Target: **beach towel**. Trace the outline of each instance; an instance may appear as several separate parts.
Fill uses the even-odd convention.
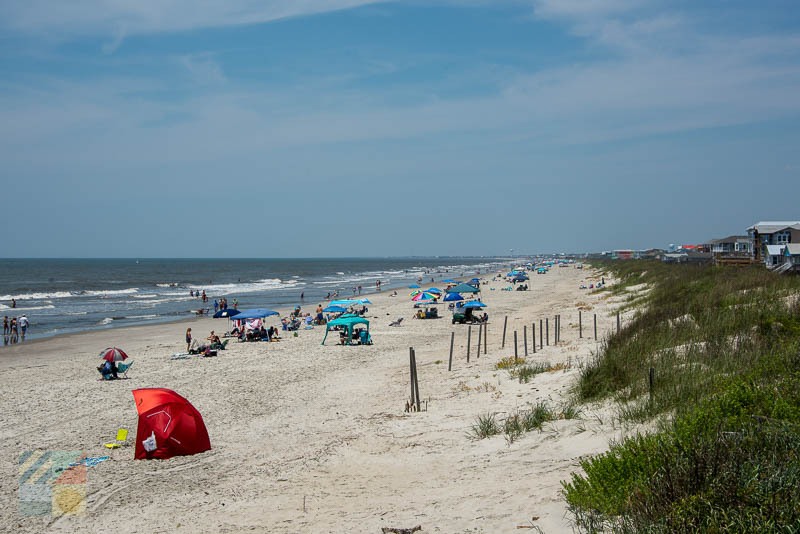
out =
[[[88,467],[92,467],[97,465],[100,463],[109,459],[109,456],[102,457],[92,457],[84,458],[75,463],[71,463],[68,465],[73,466],[84,465]]]

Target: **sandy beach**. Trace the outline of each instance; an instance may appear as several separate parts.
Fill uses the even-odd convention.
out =
[[[577,468],[578,457],[601,452],[624,431],[613,420],[613,409],[607,405],[582,406],[579,418],[550,422],[510,444],[500,435],[481,440],[470,439],[469,429],[479,415],[495,412],[499,418],[543,399],[555,409],[566,404],[580,364],[599,346],[592,338],[592,315],[596,313],[600,335],[614,327],[614,302],[578,287],[595,279],[595,273],[570,266],[531,276],[529,292],[501,291],[507,282],[489,282],[481,288],[489,316],[487,353],[477,357],[477,328],[473,328],[470,361],[466,363],[467,325],[452,325],[445,305],[438,320],[415,320],[407,289],[368,296],[373,346],[339,346],[333,334],[323,347],[324,326],[300,331],[298,337],[282,331],[283,340],[271,343],[232,343],[215,358],[171,359],[170,354],[185,351],[184,331],[190,325],[196,338],[226,330],[228,321],[200,318],[182,322],[90,332],[17,345],[0,351],[2,478],[0,484],[0,530],[23,532],[349,532],[380,533],[382,527],[422,527],[421,533],[512,532],[522,525],[536,525],[546,533],[572,532],[559,484]],[[75,516],[21,517],[18,511],[18,456],[24,450],[83,450],[88,457],[112,456],[87,472],[85,514]],[[145,461],[132,459],[137,417],[131,389],[169,387],[188,399],[203,415],[213,450],[194,456]],[[519,354],[523,355],[523,325],[532,326],[550,317],[550,345],[529,354],[528,360],[567,364],[568,368],[536,375],[527,385],[494,368],[499,359],[514,355],[513,331],[518,332]],[[127,380],[101,381],[96,370],[99,350],[114,345],[125,349],[134,363]],[[421,397],[427,401],[427,412],[405,413],[409,394],[408,347],[415,347]],[[102,446],[122,427],[132,430],[126,446],[110,451]],[[553,315],[562,314],[561,343],[553,347]],[[448,372],[450,333],[456,331],[452,371]],[[578,336],[578,307],[583,308],[583,340]],[[509,317],[505,348],[501,349],[503,318]],[[388,327],[390,320],[405,317],[401,327]],[[303,311],[313,311],[317,303],[308,302]]]

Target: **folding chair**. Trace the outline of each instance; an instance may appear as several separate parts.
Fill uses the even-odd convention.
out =
[[[123,428],[122,429],[118,429],[114,443],[107,443],[103,445],[109,449],[118,448],[126,442],[128,430]]]

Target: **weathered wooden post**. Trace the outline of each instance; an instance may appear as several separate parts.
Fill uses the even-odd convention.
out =
[[[415,352],[412,347],[412,354],[414,373],[414,384],[417,402],[417,412],[421,411],[421,399],[419,391],[418,376],[416,361]]]
[[[414,361],[413,348],[409,346],[409,353],[410,375],[411,403],[411,408],[413,412],[416,404],[415,389],[414,384],[415,378]]]
[[[479,358],[480,356],[481,346],[482,332],[483,330],[481,325],[479,325],[478,332],[477,352],[477,356],[475,357]]]
[[[540,318],[540,327],[539,331],[540,343],[540,347],[542,350],[544,346],[543,341],[543,335],[544,331],[543,326],[543,322]]]
[[[619,333],[620,329],[620,314],[618,310],[616,315],[617,323],[617,333]]]
[[[504,348],[505,339],[506,335],[507,320],[507,316],[505,316],[504,323],[502,339],[501,348]]]
[[[453,352],[454,344],[454,336],[455,332],[453,330],[451,333],[451,340],[449,358],[448,371],[451,371],[452,367]]]
[[[595,312],[594,317],[594,338],[596,342],[597,340],[597,316]]]
[[[548,347],[549,345],[549,318],[546,318],[545,320],[546,334],[546,343]]]
[[[514,334],[514,346],[515,362],[519,361],[518,360],[518,353],[517,336],[517,332],[515,329]]]
[[[524,350],[524,354],[527,358],[528,354],[527,335],[527,327],[525,324],[523,327],[523,332]]]
[[[468,328],[468,337],[466,349],[467,357],[467,363],[469,363],[470,359],[470,353],[471,333],[471,325],[469,325]]]
[[[533,354],[536,354],[536,335],[535,322],[533,322],[532,325],[532,339],[533,343],[532,344],[533,350]]]
[[[579,338],[582,338],[582,313],[579,309]]]
[[[484,355],[488,354],[488,323],[484,323]]]

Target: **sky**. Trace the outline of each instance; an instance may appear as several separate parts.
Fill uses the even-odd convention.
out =
[[[29,0],[0,2],[0,221],[4,236],[0,257],[291,257],[457,255],[593,251],[696,243],[745,231],[754,221],[800,219],[800,12],[795,1],[708,0],[457,0],[384,2],[368,0]]]

